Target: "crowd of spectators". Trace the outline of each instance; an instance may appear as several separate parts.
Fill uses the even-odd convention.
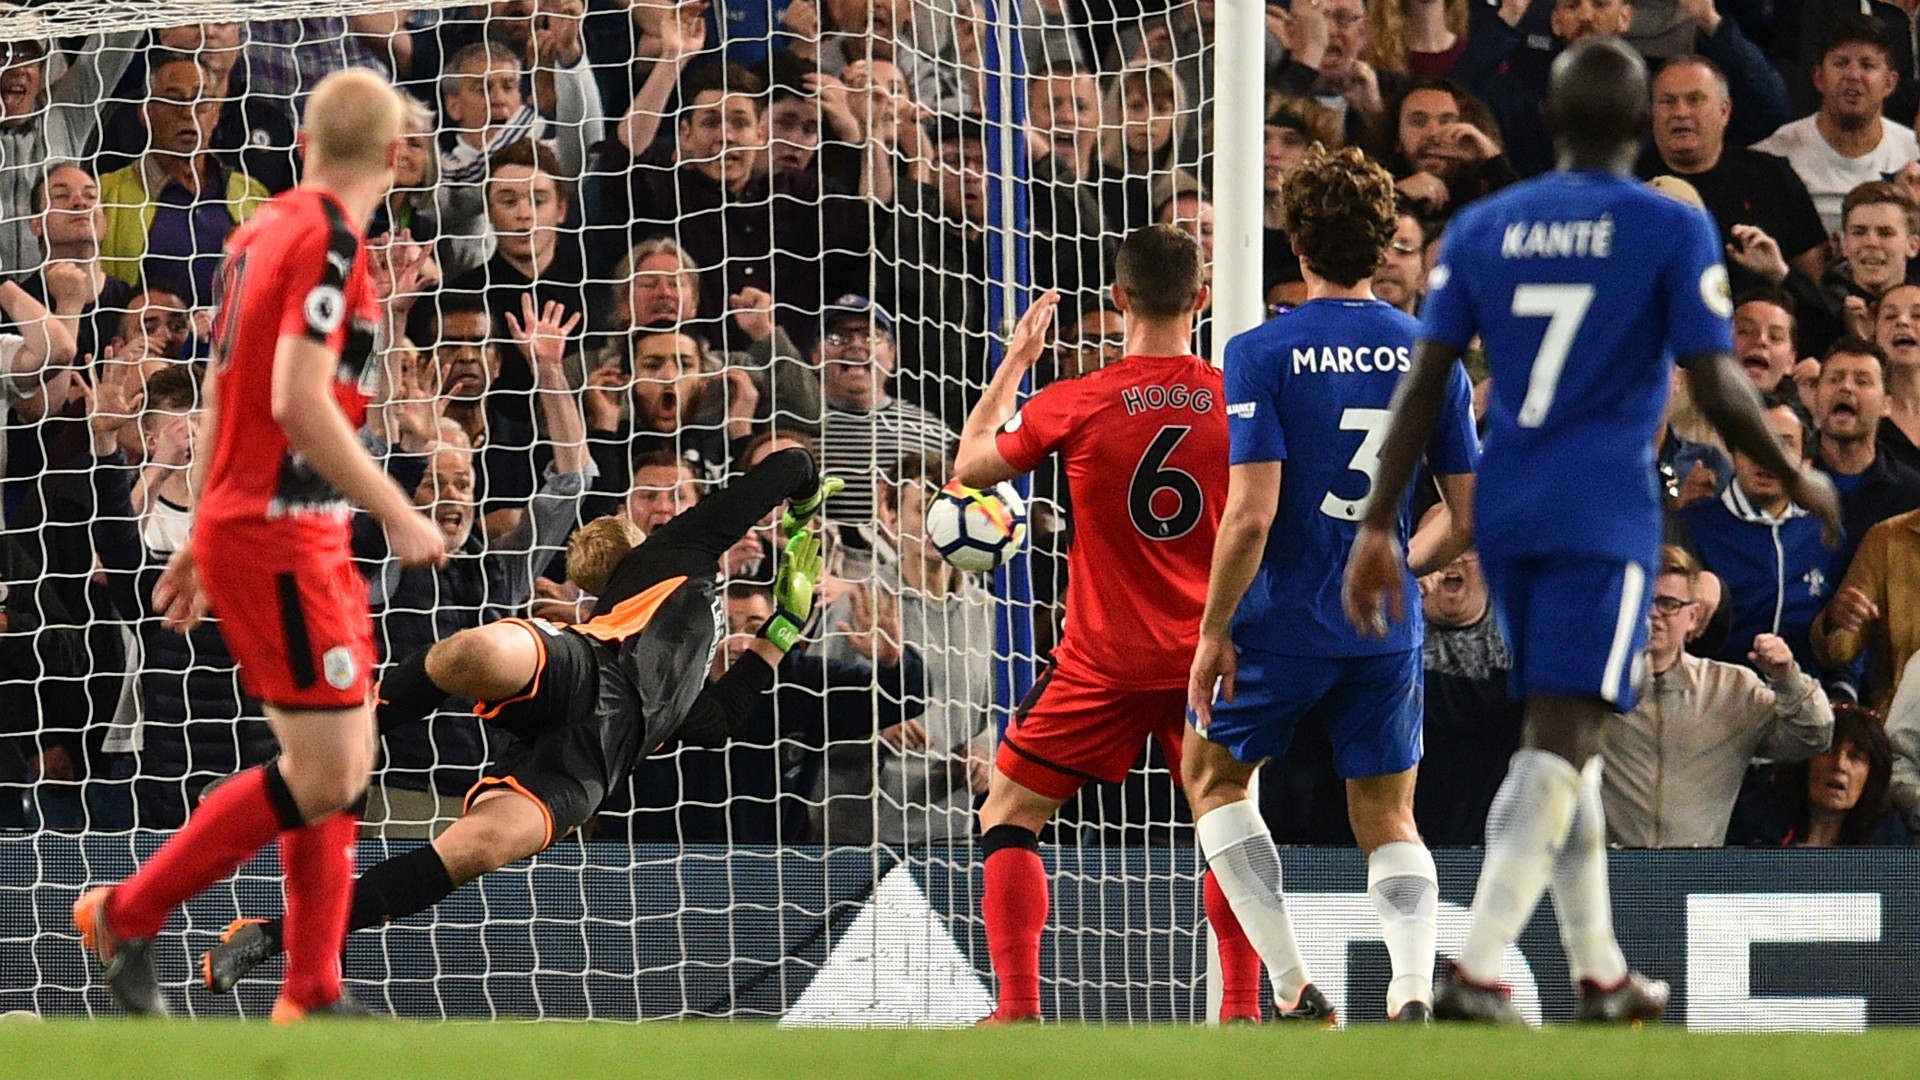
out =
[[[995,737],[996,600],[930,548],[925,513],[994,359],[999,187],[985,59],[996,50],[978,0],[729,0],[500,0],[441,8],[0,41],[0,828],[175,828],[209,784],[276,751],[212,623],[184,637],[162,631],[150,597],[159,566],[188,536],[217,267],[227,234],[300,177],[297,120],[311,86],[345,65],[378,68],[408,94],[407,143],[365,242],[385,316],[363,441],[445,533],[447,568],[401,571],[370,521],[354,533],[384,661],[499,616],[584,619],[593,599],[567,580],[564,541],[585,520],[616,513],[649,531],[777,447],[805,445],[849,485],[826,509],[831,575],[807,646],[790,654],[754,731],[722,749],[662,747],[591,826],[596,835],[673,843],[965,843]],[[1654,64],[1652,120],[1638,172],[1718,222],[1735,293],[1735,349],[1784,444],[1832,477],[1845,499],[1846,533],[1836,550],[1764,469],[1719,445],[1692,407],[1681,375],[1654,456],[1672,511],[1637,708],[1609,733],[1605,795],[1614,843],[1632,847],[1896,842],[1920,822],[1920,686],[1906,677],[1920,640],[1920,468],[1920,63],[1904,8],[1813,0],[1794,6],[1687,0],[1641,10],[1621,0],[1302,0],[1266,8],[1264,86],[1243,88],[1265,115],[1263,293],[1278,318],[1305,292],[1277,207],[1308,145],[1359,144],[1398,178],[1401,217],[1376,294],[1415,312],[1450,214],[1554,163],[1541,105],[1552,59],[1585,36],[1624,35]],[[1010,153],[1023,154],[1025,273],[1065,297],[1045,380],[1073,378],[1122,357],[1123,320],[1104,291],[1119,238],[1149,222],[1188,228],[1212,261],[1213,0],[1023,0],[1017,46],[1026,76]],[[1430,844],[1475,845],[1520,727],[1504,692],[1507,658],[1472,554],[1425,581],[1428,753],[1415,811]],[[387,738],[366,827],[393,835],[431,835],[509,738],[459,707]],[[1265,788],[1275,835],[1302,842],[1348,842],[1336,780],[1308,730]],[[1062,478],[1043,469],[1033,481],[1034,632],[1041,658],[1057,636],[1073,516]],[[771,543],[763,532],[730,553],[719,675],[770,613]],[[1056,828],[1138,839],[1141,806],[1172,820],[1163,761],[1121,792],[1094,790]]]

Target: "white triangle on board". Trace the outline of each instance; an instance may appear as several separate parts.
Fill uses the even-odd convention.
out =
[[[826,961],[781,1023],[783,1027],[968,1027],[992,1011],[993,999],[906,867],[894,867],[878,885],[873,895],[831,949]]]

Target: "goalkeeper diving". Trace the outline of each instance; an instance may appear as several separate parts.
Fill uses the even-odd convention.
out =
[[[580,529],[569,547],[569,570],[576,583],[599,596],[591,620],[571,626],[514,617],[463,631],[401,660],[376,687],[376,718],[382,734],[430,716],[454,695],[474,698],[479,715],[516,737],[518,745],[468,793],[463,815],[430,843],[372,866],[355,883],[348,929],[366,928],[425,910],[479,876],[537,853],[585,822],[638,761],[670,740],[716,746],[751,716],[809,617],[821,568],[820,542],[809,521],[842,481],[821,477],[806,449],[777,450],[738,480],[642,538],[624,517],[601,518]],[[784,501],[789,505],[780,522],[782,552],[775,584],[776,611],[744,654],[715,682],[706,680],[724,621],[718,584],[721,557]],[[220,993],[281,948],[280,921],[239,920],[201,961],[207,987]]]

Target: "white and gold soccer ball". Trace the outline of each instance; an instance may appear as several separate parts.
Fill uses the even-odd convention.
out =
[[[1024,544],[1028,526],[1025,500],[1005,481],[985,490],[969,488],[952,479],[937,494],[926,511],[926,527],[936,549],[948,563],[966,572],[987,572],[1009,562]]]

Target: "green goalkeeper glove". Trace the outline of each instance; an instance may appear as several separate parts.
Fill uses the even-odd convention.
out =
[[[808,498],[791,502],[788,511],[782,515],[779,527],[783,538],[790,540],[801,534],[826,501],[845,488],[845,481],[839,477],[823,476],[815,493]]]
[[[803,531],[787,540],[773,588],[777,609],[761,628],[760,635],[771,642],[784,653],[790,651],[797,642],[812,612],[815,588],[823,569],[819,537],[811,531]]]

